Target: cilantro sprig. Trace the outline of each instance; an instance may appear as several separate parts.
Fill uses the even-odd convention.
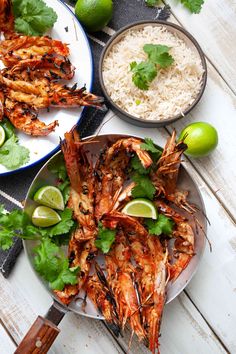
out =
[[[72,219],[72,210],[66,207],[64,211],[59,212],[61,219],[59,223],[51,227],[45,228],[36,227],[32,224],[30,219],[28,215],[22,210],[17,209],[13,210],[9,213],[5,212],[3,205],[0,205],[0,247],[4,250],[9,249],[12,245],[15,237],[23,239],[38,239],[41,237],[53,237],[66,234],[70,232],[74,226],[75,223]]]
[[[98,229],[98,233],[96,241],[95,239],[95,244],[97,248],[101,250],[104,254],[108,253],[112,245],[115,240],[116,230],[112,230],[104,227],[101,222],[100,224],[99,222]]]
[[[70,188],[70,182],[67,172],[64,160],[61,154],[55,159],[53,160],[53,164],[48,166],[49,171],[55,175],[56,175],[58,179],[57,186],[61,191],[64,199],[64,203],[66,204],[69,198]]]
[[[132,179],[136,184],[131,193],[133,198],[144,198],[153,199],[156,191],[154,186],[150,179],[149,174],[152,170],[156,168],[156,162],[161,157],[162,151],[157,148],[151,138],[145,138],[143,143],[141,145],[141,149],[149,152],[154,163],[151,167],[145,169],[136,154],[131,160],[131,166],[134,172]]]
[[[43,0],[13,0],[13,9],[15,20],[15,28],[16,32],[24,33],[24,34],[32,36],[43,35],[46,31],[52,27],[57,20],[57,14],[52,8],[47,6]]]
[[[133,73],[132,78],[133,83],[139,88],[143,90],[148,90],[150,83],[154,80],[158,73],[161,68],[166,68],[173,64],[174,60],[172,56],[169,53],[170,47],[163,45],[145,44],[143,48],[144,52],[148,55],[148,59],[139,63],[139,64],[135,61],[130,64],[130,68]]]
[[[202,8],[203,3],[204,5],[204,0],[179,0],[186,8],[190,10],[190,12],[197,14],[200,13],[200,12]],[[149,7],[155,7],[161,1],[157,0],[145,0],[146,5]]]
[[[5,131],[6,136],[6,140],[4,143],[0,148],[0,163],[8,169],[10,170],[19,168],[20,167],[25,164],[29,161],[29,156],[30,154],[29,149],[19,144],[18,138],[15,133],[15,130],[11,123],[7,120],[5,119],[1,122],[0,126],[1,125]]]
[[[54,244],[50,238],[47,237],[42,239],[39,245],[34,248],[34,266],[36,270],[45,280],[49,282],[50,287],[55,290],[63,290],[64,286],[68,284],[74,285],[78,283],[78,274],[81,268],[77,267],[69,267],[69,262],[60,248],[55,244]]]
[[[173,220],[172,220],[164,215],[163,214],[159,214],[157,220],[153,220],[149,219],[146,220],[145,223],[148,228],[149,233],[153,235],[157,235],[158,236],[162,234],[169,235],[171,234],[173,230],[174,224]]]

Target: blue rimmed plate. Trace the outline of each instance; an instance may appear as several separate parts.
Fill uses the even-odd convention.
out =
[[[93,61],[90,46],[86,35],[82,27],[71,10],[60,0],[45,0],[45,3],[56,11],[58,18],[53,28],[49,34],[52,38],[61,40],[69,45],[70,51],[70,59],[72,63],[76,68],[74,78],[66,83],[71,86],[77,81],[79,87],[86,85],[87,90],[91,92],[93,77]],[[27,147],[30,151],[30,159],[28,163],[20,168],[15,170],[8,170],[0,164],[0,175],[10,174],[14,172],[23,170],[27,168],[31,167],[49,157],[59,149],[59,139],[64,137],[64,133],[70,130],[75,124],[79,122],[82,116],[83,108],[60,108],[56,109],[50,109],[50,113],[43,109],[39,114],[39,119],[47,124],[58,119],[59,125],[48,137],[34,137],[28,136],[16,130],[20,145]]]

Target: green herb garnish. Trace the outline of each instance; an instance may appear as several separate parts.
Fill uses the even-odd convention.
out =
[[[149,233],[153,235],[157,235],[158,236],[162,234],[169,235],[171,234],[173,230],[174,222],[169,218],[162,214],[159,214],[157,220],[153,220],[149,219],[146,220],[145,223],[147,225]]]
[[[108,253],[111,247],[111,246],[115,240],[116,230],[112,230],[104,227],[101,222],[100,224],[99,222],[98,229],[98,233],[97,238],[95,242],[96,247],[101,250],[104,254]]]
[[[26,147],[19,145],[18,141],[18,137],[15,135],[15,131],[14,128],[10,122],[6,120],[4,120],[1,124],[5,131],[7,140],[4,143],[0,148],[0,163],[8,169],[10,170],[19,168],[20,167],[28,162],[30,153],[28,149]]]
[[[67,172],[63,156],[59,155],[57,158],[53,160],[53,164],[48,166],[49,171],[55,175],[57,176],[58,180],[57,186],[61,191],[64,199],[64,203],[66,204],[69,198],[70,188],[70,182]]]
[[[156,190],[154,186],[149,177],[150,176],[145,175],[141,175],[137,173],[135,173],[132,177],[132,179],[136,184],[131,193],[133,198],[147,198],[151,200],[153,200]]]
[[[152,7],[156,6],[159,2],[159,0],[145,0],[145,2],[148,7]]]
[[[143,90],[148,90],[150,83],[154,80],[158,73],[161,68],[166,68],[170,66],[174,61],[173,57],[168,53],[171,48],[167,46],[163,45],[145,44],[143,49],[148,56],[148,60],[143,61],[138,64],[134,61],[135,62],[130,63],[130,68],[133,73],[132,78],[133,83],[139,88]]]
[[[15,31],[28,35],[32,36],[43,35],[48,29],[52,28],[54,24],[57,20],[57,15],[55,11],[51,8],[47,6],[43,0],[13,0],[13,10],[15,18]]]
[[[204,5],[204,0],[180,0],[181,3],[193,13],[197,14],[200,13],[200,12],[202,8],[203,3]]]
[[[36,270],[45,280],[49,282],[50,288],[58,290],[63,290],[64,286],[68,284],[74,285],[78,283],[78,274],[81,268],[75,267],[70,268],[68,259],[65,256],[61,249],[48,238],[43,238],[38,246],[34,248],[34,266]]]

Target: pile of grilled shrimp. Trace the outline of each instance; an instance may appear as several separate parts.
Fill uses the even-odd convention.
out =
[[[175,143],[176,132],[169,138],[159,160],[153,163],[150,153],[142,149],[143,140],[131,137],[119,139],[113,144],[108,143],[100,153],[95,163],[88,156],[88,142],[81,141],[75,128],[67,133],[61,147],[71,185],[69,198],[67,206],[73,210],[73,215],[77,225],[70,238],[68,253],[69,262],[71,267],[80,266],[78,285],[66,285],[62,291],[55,291],[60,300],[67,305],[77,296],[82,288],[86,291],[87,295],[102,314],[110,328],[118,335],[128,323],[132,331],[149,347],[153,354],[160,350],[158,341],[161,319],[166,297],[166,288],[168,283],[175,281],[180,274],[188,265],[194,254],[194,247],[195,231],[184,214],[194,214],[194,206],[190,205],[187,200],[188,191],[177,190],[177,182],[181,156],[186,147],[183,142]],[[130,180],[130,160],[136,155],[144,168],[150,171],[148,176],[155,187],[154,203],[159,213],[171,218],[174,223],[172,234],[167,236],[163,234],[159,236],[149,234],[143,218],[130,217],[121,212],[125,204],[132,199],[132,189],[136,184]],[[101,268],[97,262],[98,250],[96,246],[96,240],[98,233],[99,225],[109,229],[116,230],[115,240],[105,257],[105,268]]]
[[[0,43],[0,60],[5,65],[4,69],[0,70],[0,121],[6,117],[12,123],[14,127],[28,135],[37,136],[46,136],[56,129],[58,122],[56,120],[49,124],[44,123],[38,119],[38,114],[39,110],[52,107],[70,107],[93,106],[101,109],[103,99],[87,92],[85,87],[77,89],[76,85],[69,87],[64,84],[59,83],[60,80],[69,80],[73,78],[75,70],[68,57],[70,53],[67,44],[63,43],[59,40],[52,39],[47,36],[25,36],[14,32],[14,19],[11,0],[0,0],[0,36],[5,37]]]

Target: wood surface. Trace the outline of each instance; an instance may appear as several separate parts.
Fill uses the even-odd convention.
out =
[[[203,354],[236,353],[236,230],[235,226],[236,212],[236,136],[235,132],[236,112],[236,73],[235,69],[236,47],[236,2],[231,0],[206,0],[202,12],[198,15],[192,15],[174,0],[169,0],[174,15],[170,20],[182,24],[195,37],[208,57],[208,83],[203,98],[191,114],[167,129],[147,129],[139,128],[117,119],[111,111],[107,117],[108,122],[103,127],[100,133],[124,133],[152,137],[159,145],[163,145],[168,135],[174,127],[179,131],[187,124],[194,121],[206,121],[211,123],[217,128],[219,135],[219,144],[215,152],[210,157],[199,159],[185,159],[184,165],[199,186],[211,224],[208,228],[208,236],[212,244],[212,253],[207,246],[197,273],[184,292],[176,299],[166,306],[163,318],[160,341],[162,354]],[[14,352],[16,343],[18,344],[38,314],[44,315],[51,304],[52,300],[32,271],[24,254],[19,257],[16,267],[7,281],[0,275],[0,336],[1,354],[9,354]],[[111,354],[127,352],[130,338],[129,331],[117,341],[102,322],[68,313],[60,325],[61,332],[49,353],[64,354],[107,353]],[[150,352],[134,338],[129,353],[141,354]],[[107,27],[106,32],[111,35],[112,29]]]

